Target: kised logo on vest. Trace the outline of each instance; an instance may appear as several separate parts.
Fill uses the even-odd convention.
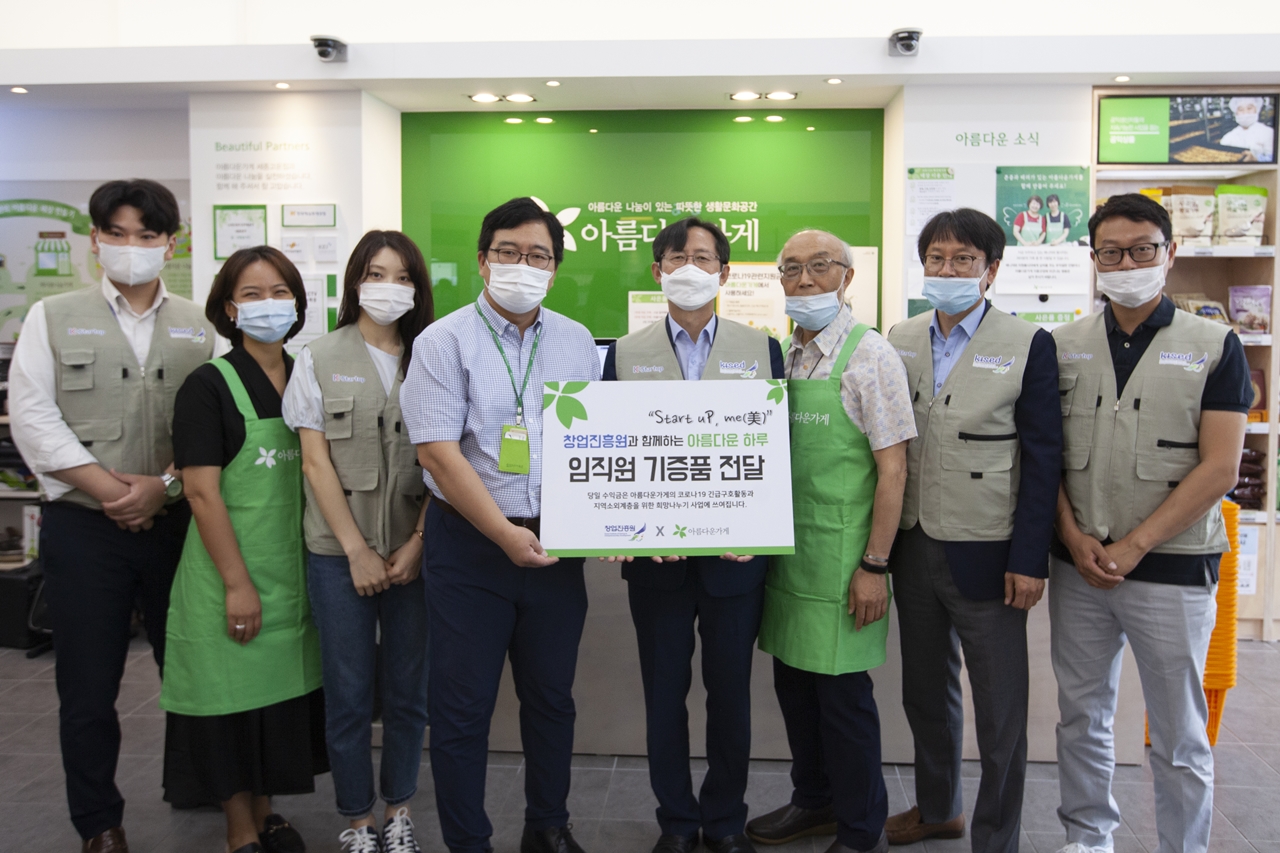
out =
[[[737,375],[744,379],[754,379],[758,372],[759,367],[758,360],[753,362],[751,366],[747,367],[745,360],[734,362],[719,360],[719,372],[722,374]]]
[[[974,355],[973,367],[992,370],[992,373],[1002,375],[1008,373],[1016,360],[1016,357],[1012,357],[1008,360],[1004,361],[1002,355],[987,356],[981,355]]]
[[[1159,355],[1159,364],[1179,366],[1189,372],[1198,373],[1202,371],[1207,362],[1207,351],[1200,359],[1195,359],[1193,352],[1181,353],[1161,351]]]

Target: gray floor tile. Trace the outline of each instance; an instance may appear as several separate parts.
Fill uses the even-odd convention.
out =
[[[1243,743],[1280,744],[1280,726],[1275,725],[1276,709],[1241,706],[1232,704],[1229,694],[1223,713],[1223,724]]]
[[[58,698],[55,683],[49,680],[29,679],[21,681],[11,682],[11,686],[6,690],[0,682],[0,710],[15,713],[42,713],[58,709]]]
[[[615,770],[602,814],[606,820],[639,821],[647,821],[654,825],[657,802],[652,792],[647,772],[632,770]]]
[[[1240,832],[1250,841],[1280,841],[1280,811],[1276,792],[1272,789],[1230,788],[1229,792],[1215,798],[1215,805]]]
[[[54,661],[52,655],[45,655],[29,661],[22,650],[5,649],[0,656],[0,679],[7,679],[22,680],[46,675],[51,678]]]
[[[1219,744],[1214,749],[1214,784],[1219,787],[1247,787],[1280,788],[1280,774],[1274,769],[1247,744]]]
[[[648,820],[608,819],[597,821],[595,826],[596,834],[592,846],[588,848],[584,841],[583,846],[591,853],[608,851],[610,853],[649,853],[661,832],[652,817]],[[575,838],[577,834],[575,822]]]
[[[1022,815],[1022,827],[1028,833],[1062,833],[1062,826],[1056,814],[1056,810],[1060,802],[1060,792],[1057,780],[1028,780],[1024,788],[1024,795]]]
[[[1280,773],[1280,745],[1252,744],[1248,746],[1255,754],[1269,765],[1274,770]]]
[[[591,819],[597,820],[603,817],[613,773],[612,769],[578,769],[573,771],[568,806],[572,821],[577,825],[581,821]]]
[[[1112,791],[1120,810],[1123,827],[1120,831],[1140,838],[1155,837],[1157,833],[1155,822],[1154,789],[1149,783],[1113,783]]]
[[[59,720],[56,713],[46,713],[28,723],[0,744],[0,751],[13,754],[29,754],[51,756],[60,756],[59,730]]]

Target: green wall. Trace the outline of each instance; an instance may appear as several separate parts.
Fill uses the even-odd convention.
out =
[[[438,317],[474,300],[484,287],[477,266],[476,242],[483,214],[512,197],[538,196],[563,222],[577,249],[567,252],[546,305],[584,323],[599,338],[626,334],[628,290],[659,290],[651,277],[652,239],[662,225],[693,214],[726,225],[733,261],[773,261],[789,235],[808,226],[832,231],[854,245],[882,246],[883,111],[879,110],[793,110],[551,112],[407,113],[402,116],[403,226],[431,262]],[[782,123],[765,122],[770,113],[785,117]],[[751,123],[734,123],[734,116],[753,116]],[[520,125],[504,123],[512,115],[525,119]],[[550,117],[553,123],[537,124],[536,116]],[[695,210],[678,209],[691,202]]]

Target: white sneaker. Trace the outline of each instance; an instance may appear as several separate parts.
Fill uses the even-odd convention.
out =
[[[371,826],[366,826],[358,829],[347,829],[340,834],[339,839],[345,853],[383,853],[383,847],[377,831]]]
[[[1092,847],[1081,844],[1077,842],[1070,842],[1056,852],[1059,853],[1114,853],[1113,848],[1109,847]]]
[[[414,835],[414,828],[407,808],[400,808],[391,819],[387,820],[383,830],[383,841],[385,853],[421,853],[421,849]]]

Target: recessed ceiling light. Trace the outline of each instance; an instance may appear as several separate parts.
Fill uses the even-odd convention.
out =
[[[741,91],[730,95],[731,99],[737,101],[752,101],[760,98],[760,94],[755,92],[747,91]]]
[[[833,77],[826,80],[827,84],[836,85],[843,83],[842,79]]]
[[[779,115],[770,115],[765,117],[765,121],[775,123],[785,121],[784,117]]]
[[[1122,83],[1129,82],[1131,79],[1131,77],[1127,75],[1119,75],[1114,78],[1115,82]]]
[[[814,131],[816,127],[812,126],[808,126],[807,128],[806,126],[806,131]]]
[[[514,94],[507,95],[505,99],[510,102],[519,103],[529,103],[535,100],[533,96],[521,93],[516,93]]]
[[[540,124],[549,124],[553,123],[553,119],[549,117],[539,117],[534,120]]]
[[[518,124],[523,122],[523,119],[515,117],[505,118],[505,123],[512,124]]]
[[[550,80],[545,83],[549,87],[558,87],[561,85],[559,81],[554,80]]]
[[[20,94],[27,94],[30,92],[26,88],[19,86],[15,86],[10,89],[11,93]]]
[[[783,91],[775,91],[777,92],[772,92],[766,95],[766,98],[770,100],[792,100],[796,98],[796,93]]]
[[[478,93],[469,97],[473,102],[482,103],[494,103],[502,99],[500,97],[490,93]]]
[[[275,88],[282,90],[286,90],[290,88],[290,84],[286,82],[279,82],[275,84]]]
[[[753,118],[749,116],[738,116],[733,119],[734,122],[741,123],[747,123],[753,121]]]
[[[598,132],[598,130],[594,128],[593,128],[589,130],[590,133],[594,133],[593,134]]]

